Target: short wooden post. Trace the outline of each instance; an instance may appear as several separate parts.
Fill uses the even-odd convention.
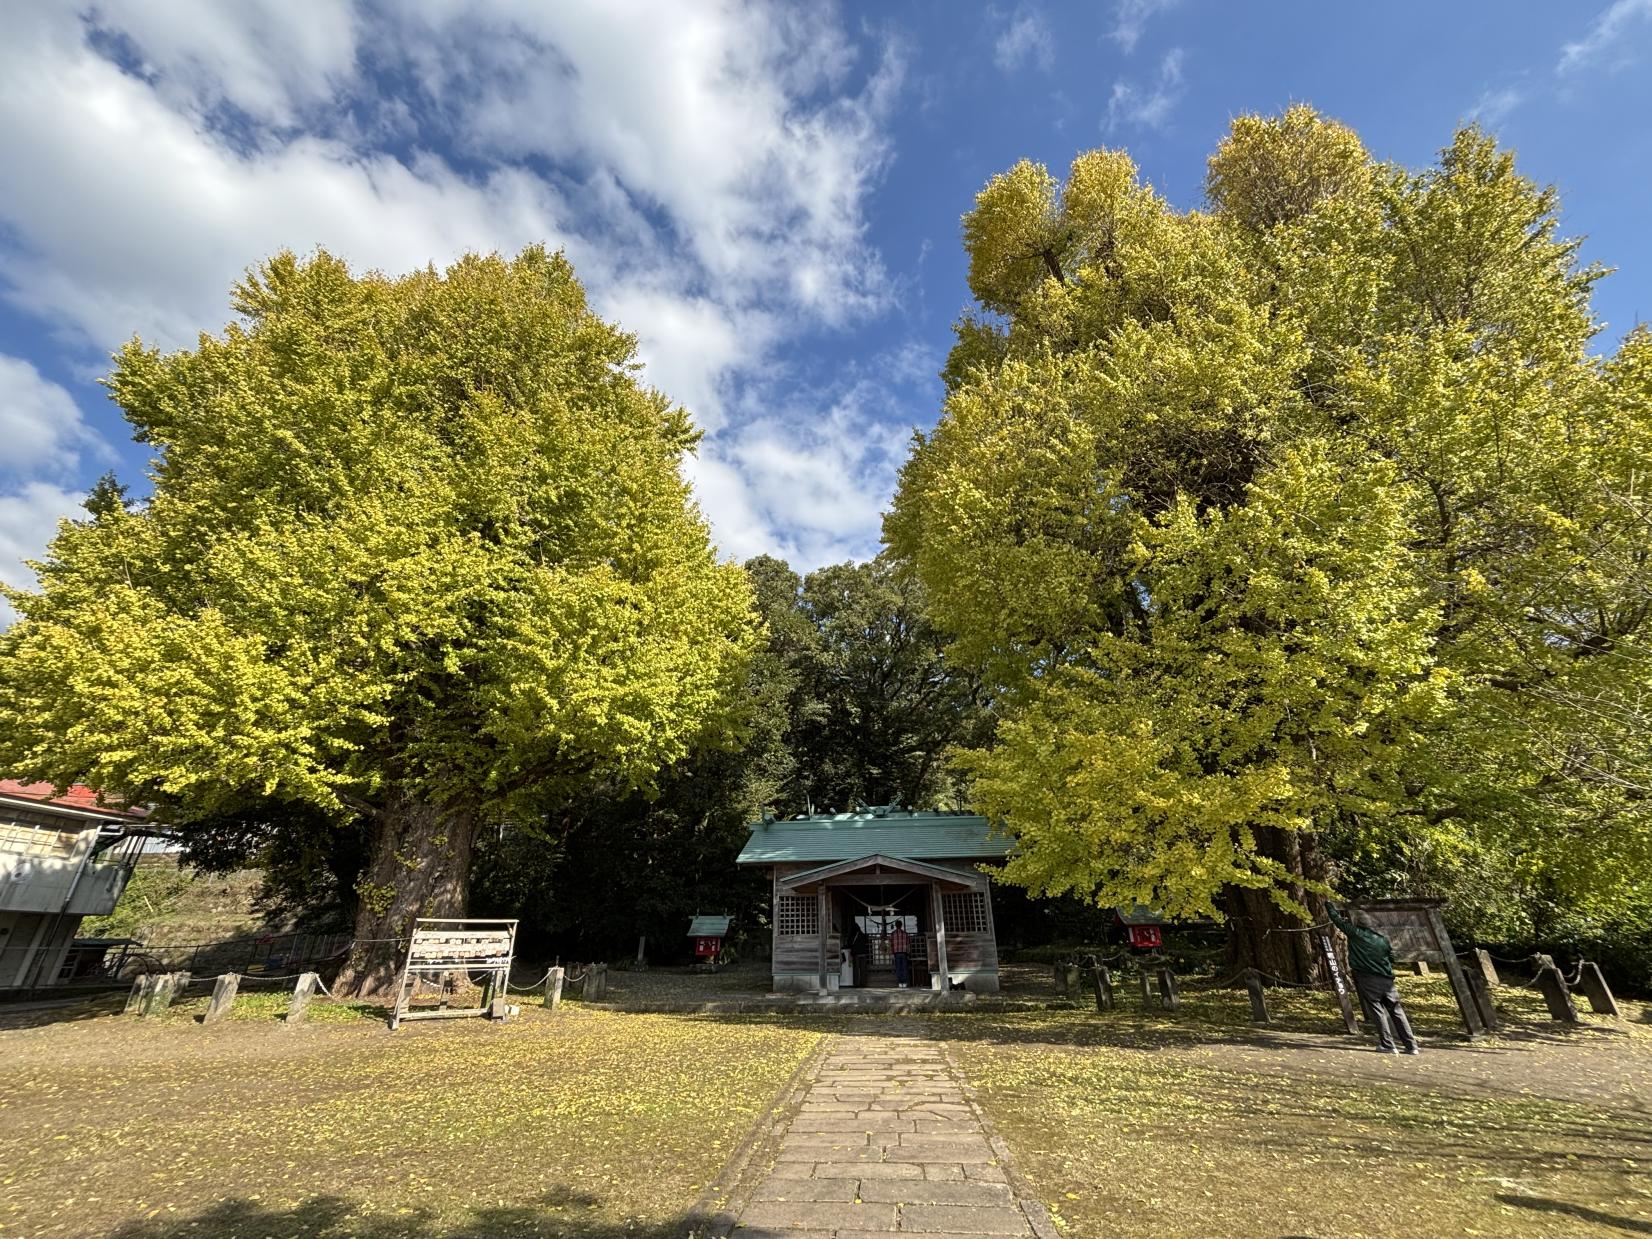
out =
[[[1270,1022],[1270,1016],[1266,1005],[1265,994],[1261,975],[1256,968],[1247,968],[1243,976],[1250,1003],[1252,1022],[1265,1023]]]
[[[1427,961],[1421,960],[1416,960],[1413,964],[1414,973],[1418,976],[1426,976],[1430,975],[1430,967]]]
[[[1161,1007],[1166,1010],[1173,1011],[1179,1009],[1179,994],[1174,974],[1168,966],[1162,966],[1157,969],[1157,985]]]
[[[1621,1015],[1618,1005],[1598,966],[1593,962],[1584,960],[1579,964],[1579,987],[1589,1000],[1593,1012],[1617,1017]]]
[[[1094,988],[1096,1008],[1098,1012],[1113,1010],[1115,1003],[1114,987],[1109,969],[1104,965],[1097,964],[1094,975]]]
[[[1474,953],[1476,965],[1487,986],[1496,987],[1500,985],[1500,979],[1490,952],[1482,948],[1475,948]]]
[[[123,1012],[127,1015],[141,1015],[154,979],[151,974],[143,974],[134,978],[131,990],[128,995]]]
[[[169,1008],[176,991],[176,974],[161,974],[154,978],[144,1002],[141,1014],[146,1017],[161,1014]]]
[[[1054,988],[1057,996],[1066,996],[1068,992],[1068,979],[1065,962],[1061,961],[1054,964],[1053,969]]]
[[[307,1017],[309,1005],[319,982],[319,975],[314,972],[305,972],[300,974],[296,982],[286,1018],[286,1023],[295,1024],[304,1021]]]
[[[1462,974],[1471,994],[1482,1025],[1485,1031],[1496,1031],[1498,1025],[1496,1012],[1490,989],[1482,972],[1476,968],[1462,969]]]
[[[1538,987],[1542,993],[1552,1019],[1569,1024],[1576,1024],[1580,1022],[1567,985],[1559,970],[1552,963],[1541,968],[1536,978]]]
[[[236,997],[240,976],[235,973],[227,973],[219,976],[216,980],[207,1011],[203,1018],[203,1023],[213,1023],[224,1017],[230,1010]]]
[[[564,969],[559,966],[550,969],[549,973],[546,979],[543,1006],[551,1012],[557,1011],[561,1003],[564,980]]]

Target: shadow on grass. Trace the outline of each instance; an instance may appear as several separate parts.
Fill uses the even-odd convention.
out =
[[[1495,1198],[1505,1205],[1541,1212],[1556,1214],[1635,1234],[1652,1235],[1652,1222],[1609,1213],[1582,1205],[1552,1199],[1511,1194],[1500,1194]]]
[[[0,1004],[0,1031],[43,1027],[55,1024],[84,1021],[120,1013],[124,1007],[128,990],[123,988],[117,991],[112,989],[15,1003]]]
[[[706,1232],[711,1219],[688,1213],[654,1225],[591,1218],[587,1212],[599,1203],[596,1197],[570,1189],[553,1189],[524,1204],[473,1208],[465,1219],[444,1219],[428,1209],[413,1209],[393,1216],[363,1212],[356,1201],[337,1196],[317,1196],[290,1208],[270,1207],[253,1200],[226,1200],[204,1211],[127,1222],[106,1233],[106,1239],[227,1239],[257,1236],[261,1239],[452,1239],[501,1239],[540,1235],[549,1239],[680,1239]]]

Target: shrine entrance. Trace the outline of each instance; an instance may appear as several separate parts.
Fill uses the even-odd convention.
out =
[[[904,930],[908,943],[909,983],[912,988],[931,988],[929,940],[932,929],[929,912],[932,905],[932,884],[922,883],[878,887],[857,885],[831,888],[833,922],[840,927],[842,950],[847,956],[847,970],[840,973],[840,986],[859,988],[897,988],[897,980],[892,948],[896,928]]]

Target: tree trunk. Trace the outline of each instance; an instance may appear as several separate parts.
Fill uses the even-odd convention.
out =
[[[472,813],[434,805],[394,791],[373,825],[372,853],[357,885],[359,901],[355,922],[355,945],[334,986],[338,993],[366,997],[393,989],[406,951],[405,939],[418,917],[459,917],[465,914],[477,820]]]
[[[1231,972],[1251,966],[1277,980],[1297,984],[1313,984],[1327,980],[1319,939],[1322,930],[1304,931],[1327,920],[1324,898],[1292,883],[1289,894],[1308,908],[1312,919],[1308,923],[1276,906],[1265,890],[1232,886],[1225,888],[1222,901],[1228,918],[1227,969]],[[1279,862],[1292,874],[1314,881],[1325,881],[1328,869],[1314,837],[1275,828],[1259,829],[1257,839],[1265,855]]]

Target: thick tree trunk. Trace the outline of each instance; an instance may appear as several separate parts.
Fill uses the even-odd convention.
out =
[[[418,917],[458,917],[465,914],[477,820],[473,814],[435,805],[394,792],[377,816],[370,858],[356,887],[359,898],[353,951],[334,985],[337,993],[368,997],[394,988],[405,951],[405,939]]]
[[[1313,984],[1327,980],[1319,938],[1321,930],[1303,931],[1326,921],[1325,899],[1294,883],[1289,890],[1293,898],[1307,907],[1312,917],[1308,923],[1276,906],[1263,889],[1226,887],[1223,897],[1228,920],[1227,967],[1230,972],[1251,966],[1277,980],[1295,984]],[[1291,874],[1314,881],[1325,881],[1327,874],[1326,864],[1312,836],[1266,827],[1258,832],[1258,840],[1266,855],[1282,864]]]

